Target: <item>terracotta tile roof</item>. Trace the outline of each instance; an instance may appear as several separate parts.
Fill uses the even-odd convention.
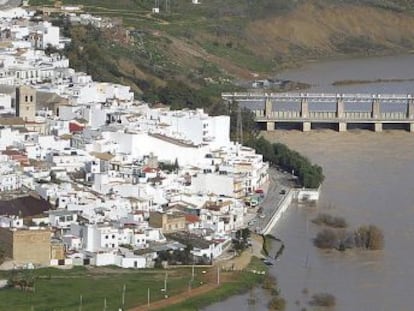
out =
[[[197,215],[187,214],[186,213],[185,218],[186,222],[195,223],[199,221],[199,217]]]

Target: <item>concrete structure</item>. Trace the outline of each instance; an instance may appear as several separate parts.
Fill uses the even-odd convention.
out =
[[[27,122],[34,122],[36,115],[36,90],[28,86],[21,86],[16,89],[16,116],[21,118]]]
[[[286,211],[294,200],[301,202],[308,201],[319,201],[320,189],[308,189],[304,188],[302,189],[291,189],[286,193],[282,199],[278,204],[274,210],[269,221],[267,223],[263,228],[261,228],[260,234],[266,235],[270,233],[275,225],[281,218]]]
[[[28,263],[43,265],[49,265],[50,261],[51,247],[51,232],[48,230],[42,230],[18,229],[0,228],[0,246],[4,249],[6,257],[12,259],[16,262],[23,264]]]
[[[222,98],[229,101],[235,100],[252,110],[255,114],[257,123],[268,131],[276,130],[280,126],[299,125],[304,132],[309,131],[318,126],[325,127],[333,124],[336,130],[343,133],[350,127],[367,127],[379,133],[385,128],[398,127],[414,132],[414,97],[410,95],[388,94],[316,94],[280,93],[223,93]],[[263,107],[263,109],[257,109],[257,105]]]
[[[169,214],[157,212],[151,212],[150,214],[149,225],[152,227],[157,228],[161,228],[162,233],[168,233],[185,230],[186,226],[186,220],[184,215],[178,214]]]

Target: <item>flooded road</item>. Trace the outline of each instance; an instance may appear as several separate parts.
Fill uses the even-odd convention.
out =
[[[326,179],[323,185],[319,204],[315,207],[292,205],[272,233],[284,241],[286,247],[280,261],[271,269],[271,273],[277,276],[282,292],[288,303],[287,311],[312,310],[307,303],[313,293],[327,292],[335,295],[337,302],[336,311],[361,311],[384,310],[409,311],[414,310],[412,295],[414,291],[414,169],[414,133],[397,130],[376,133],[365,130],[356,130],[343,133],[327,130],[304,133],[297,131],[279,131],[262,133],[266,138],[274,142],[282,142],[299,151],[323,167]],[[365,93],[414,93],[414,83],[409,81],[341,86],[332,86],[333,81],[345,80],[409,79],[414,77],[414,55],[370,58],[334,61],[313,64],[281,74],[279,78],[304,82],[314,85],[306,92]],[[375,252],[348,251],[344,253],[319,251],[311,242],[319,229],[310,222],[321,211],[345,217],[352,229],[363,224],[375,224],[383,230],[385,237],[385,247],[383,251]],[[254,306],[247,305],[248,294],[234,297],[205,309],[209,311],[228,310],[267,310],[265,300]]]

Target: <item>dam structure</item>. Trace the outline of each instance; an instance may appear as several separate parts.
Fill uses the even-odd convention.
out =
[[[298,93],[222,93],[222,98],[228,102],[236,102],[242,107],[248,108],[254,113],[256,123],[264,130],[271,131],[279,129],[298,128],[305,132],[319,128],[333,128],[340,132],[355,128],[364,129],[370,129],[376,132],[380,132],[384,129],[398,128],[414,132],[414,97],[409,94],[348,94]]]

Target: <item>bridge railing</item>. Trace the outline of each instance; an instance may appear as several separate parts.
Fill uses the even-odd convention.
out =
[[[301,99],[305,98],[310,99],[328,99],[337,100],[335,99],[366,101],[377,99],[381,101],[403,101],[408,100],[414,98],[411,94],[373,94],[361,93],[349,94],[327,93],[274,93],[252,92],[235,92],[233,93],[227,92],[222,93],[222,98],[227,99],[233,98],[235,99],[246,98],[244,99],[255,98],[259,98],[263,99],[267,98],[280,99]]]
[[[300,111],[273,111],[266,115],[264,110],[254,110],[253,112],[256,118],[265,118],[269,119],[290,120],[294,119],[313,120],[339,120],[337,119],[353,121],[354,120],[375,120],[372,116],[371,112],[362,112],[358,111],[350,112],[344,112],[342,117],[338,118],[336,112],[328,111],[313,111],[309,112],[308,117],[304,119],[301,115]],[[382,120],[407,120],[407,115],[403,112],[382,112],[377,119]]]

